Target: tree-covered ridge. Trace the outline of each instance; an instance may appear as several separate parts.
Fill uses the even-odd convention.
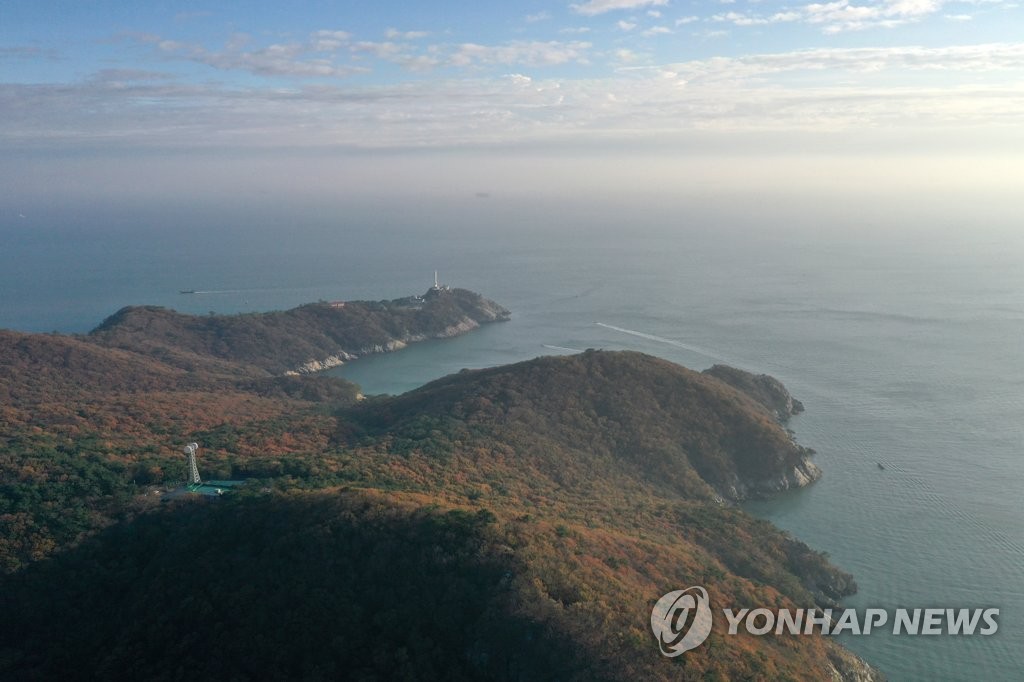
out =
[[[589,351],[578,355],[540,358],[518,364],[460,373],[441,379],[398,397],[370,402],[351,411],[340,427],[347,437],[359,437],[359,425],[368,433],[383,435],[400,449],[410,439],[428,452],[449,452],[492,441],[515,447],[520,466],[529,466],[567,487],[588,484],[593,478],[629,477],[676,495],[695,498],[758,496],[777,491],[766,484],[805,462],[810,451],[796,444],[766,406],[711,375],[694,372],[664,360],[633,352]]]
[[[673,505],[664,529],[652,528],[642,536],[614,529],[557,523],[541,516],[496,514],[484,505],[452,505],[409,493],[330,489],[270,495],[245,494],[213,503],[173,505],[112,528],[67,553],[0,581],[0,609],[19,618],[19,628],[0,635],[0,673],[7,679],[141,679],[568,680],[821,680],[854,663],[849,655],[818,637],[727,637],[720,618],[706,645],[673,662],[661,657],[646,626],[652,603],[669,586],[704,584],[715,604],[764,604],[788,608],[812,603],[793,582],[794,561],[785,553],[791,542],[768,525],[729,509],[699,511],[689,505]],[[742,560],[723,559],[714,548],[695,543],[691,526],[703,534],[735,534],[734,543],[745,542]]]
[[[508,319],[509,311],[473,292],[462,289],[432,289],[423,296],[384,301],[319,302],[284,311],[230,315],[194,316],[152,306],[124,308],[108,318],[88,336],[89,340],[101,345],[134,351],[155,357],[175,366],[198,370],[218,361],[250,366],[272,374],[311,371],[353,356],[396,349],[410,342],[459,334],[485,323]]]
[[[513,554],[500,549],[491,514],[455,510],[435,511],[371,495],[309,494],[225,501],[217,506],[191,505],[148,515],[129,525],[117,527],[54,562],[14,578],[0,598],[5,613],[26,614],[18,638],[24,646],[0,656],[0,673],[7,679],[47,678],[52,679],[477,679],[490,672],[532,677],[564,667],[571,647],[541,635],[541,626],[511,612],[506,596],[518,570]],[[67,570],[75,570],[76,581],[61,580]]]

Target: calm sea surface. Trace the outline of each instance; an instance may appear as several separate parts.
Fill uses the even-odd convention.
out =
[[[1009,227],[941,216],[915,219],[915,213],[861,215],[853,205],[824,212],[767,205],[739,211],[726,200],[712,206],[603,206],[495,199],[362,205],[219,210],[212,207],[117,210],[87,206],[0,217],[0,327],[37,331],[85,332],[125,304],[158,304],[193,313],[271,310],[320,299],[390,298],[425,291],[436,268],[444,282],[478,291],[512,309],[514,319],[453,340],[426,342],[394,354],[364,358],[337,371],[372,393],[399,393],[450,372],[591,348],[642,350],[699,370],[719,361],[777,376],[808,408],[790,423],[801,443],[816,449],[825,477],[811,488],[748,508],[791,532],[855,575],[861,592],[847,604],[865,607],[1000,607],[999,633],[989,637],[906,637],[876,633],[843,641],[896,680],[1020,680],[1024,673],[1024,239]]]

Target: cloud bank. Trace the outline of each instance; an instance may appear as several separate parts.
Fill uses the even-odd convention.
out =
[[[586,60],[590,44],[521,42],[497,47],[463,43],[447,59],[466,65],[493,64],[510,67],[503,76],[437,79],[378,86],[319,84],[283,87],[242,87],[213,83],[182,83],[166,74],[145,70],[107,69],[74,84],[0,84],[0,145],[15,148],[115,146],[183,149],[207,147],[429,148],[568,143],[600,145],[611,139],[669,140],[699,131],[730,133],[773,132],[862,133],[866,131],[986,131],[992,138],[1013,127],[1024,128],[1024,42],[944,47],[831,48],[685,61],[655,66],[637,65],[633,52],[616,56],[624,66],[612,77],[567,79],[543,76],[544,65]],[[211,60],[226,67],[275,72],[294,68],[295,50],[284,47]],[[205,61],[210,56],[176,44],[163,48]],[[316,61],[300,68],[318,69]]]

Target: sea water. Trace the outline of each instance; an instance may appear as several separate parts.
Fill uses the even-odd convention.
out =
[[[473,289],[511,309],[512,319],[455,339],[420,343],[393,354],[365,357],[335,371],[373,393],[400,393],[450,372],[593,348],[638,350],[699,369],[721,362],[779,377],[808,410],[789,423],[801,443],[814,448],[825,477],[807,489],[746,507],[822,551],[855,576],[861,591],[846,604],[857,608],[1000,607],[999,632],[990,637],[894,636],[879,632],[842,641],[896,680],[1020,679],[1024,670],[1024,543],[1024,240],[1009,226],[965,210],[956,215],[877,211],[869,216],[853,202],[843,207],[758,205],[742,210],[728,200],[599,203],[468,197],[433,203],[369,201],[357,206],[165,207],[41,209],[21,219],[3,215],[0,260],[0,328],[83,333],[124,304],[158,304],[201,315],[279,309],[314,300],[391,298],[427,290],[437,269],[443,283]]]

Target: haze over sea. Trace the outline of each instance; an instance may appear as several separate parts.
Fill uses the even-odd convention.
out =
[[[748,508],[791,532],[855,575],[861,592],[846,604],[857,607],[1000,607],[999,633],[990,637],[907,637],[876,633],[843,641],[895,680],[1019,679],[1024,662],[1024,511],[1020,501],[1024,473],[1024,235],[1014,229],[1012,214],[982,200],[889,200],[851,195],[812,203],[794,195],[693,195],[593,201],[505,195],[478,196],[472,189],[463,196],[393,200],[387,197],[281,204],[259,195],[243,206],[84,204],[28,206],[0,214],[0,327],[34,331],[86,332],[125,304],[156,304],[198,314],[271,310],[322,299],[392,298],[426,290],[437,268],[444,283],[477,291],[513,310],[513,319],[456,339],[426,342],[395,354],[364,358],[338,370],[369,393],[403,392],[446,373],[591,348],[641,350],[700,370],[718,361],[777,376],[808,409],[789,424],[802,444],[815,448],[825,477],[810,488]]]

